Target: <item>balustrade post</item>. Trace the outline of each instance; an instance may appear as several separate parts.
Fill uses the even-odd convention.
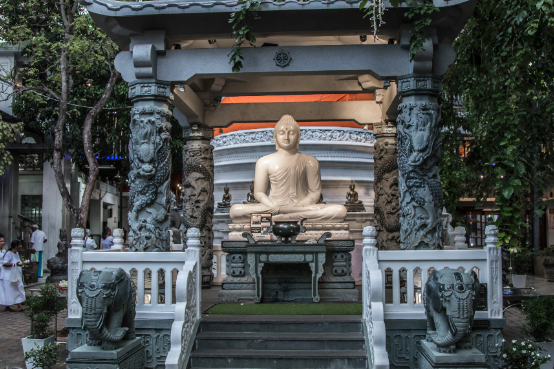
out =
[[[398,77],[398,92],[402,97],[402,102],[398,108],[400,112],[397,119],[400,211],[400,223],[401,249],[411,250],[422,249],[442,249],[442,226],[441,217],[443,206],[443,193],[440,180],[439,165],[441,158],[441,129],[440,125],[441,111],[437,99],[441,89],[441,80],[439,76],[424,74],[412,74]]]
[[[465,228],[460,226],[461,227],[455,227],[454,233],[455,235],[454,240],[455,244],[454,245],[455,249],[467,249],[468,247],[468,243],[467,245],[465,234],[466,236],[466,230]]]
[[[112,250],[113,249],[123,250],[124,237],[123,239],[124,234],[123,229],[114,229],[113,231],[114,241],[113,239],[114,245],[112,246]]]
[[[183,222],[186,229],[197,228],[200,232],[200,237],[202,288],[210,288],[214,276],[212,270],[213,260],[213,238],[214,188],[214,174],[213,147],[210,142],[213,137],[213,128],[195,125],[191,128],[184,131],[184,137],[187,143],[183,148],[183,189],[181,198],[184,210]]]
[[[192,261],[196,264],[196,279],[195,277],[196,284],[195,288],[196,300],[196,305],[197,319],[201,319],[201,291],[202,285],[201,278],[202,274],[200,269],[201,257],[201,239],[200,241],[201,234],[200,230],[196,228],[189,228],[186,233],[187,237],[187,248],[185,252],[187,262]]]
[[[502,248],[495,245],[498,241],[498,228],[494,225],[490,225],[486,227],[485,232],[486,237],[485,241],[487,253],[488,281],[487,280],[488,288],[488,312],[489,318],[502,318],[502,278],[501,274],[502,268]],[[486,281],[480,281],[482,283]]]
[[[81,318],[82,312],[82,308],[78,300],[76,291],[77,281],[82,270],[82,265],[83,263],[82,256],[85,244],[84,238],[85,234],[85,230],[81,228],[73,228],[71,231],[71,241],[70,243],[71,247],[68,251],[68,296],[67,300],[68,318]]]
[[[369,272],[368,268],[372,268],[378,269],[378,250],[376,246],[377,244],[377,231],[375,227],[371,226],[366,226],[363,230],[364,240],[363,238],[362,263],[362,296],[364,315],[365,318],[368,309],[370,309],[370,298],[369,294],[371,290],[367,284],[370,283],[369,278]]]

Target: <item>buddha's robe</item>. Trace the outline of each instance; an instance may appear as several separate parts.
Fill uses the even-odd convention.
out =
[[[317,204],[321,193],[321,182],[319,164],[315,158],[306,154],[298,153],[288,162],[281,161],[273,173],[269,173],[270,193],[268,198],[280,208],[278,214],[272,216],[274,221],[300,220],[306,218],[311,222],[326,222],[339,223],[345,220],[347,210],[343,205]],[[263,203],[257,204],[236,204],[231,207],[230,214],[232,222],[237,223],[250,222],[250,214],[255,213],[268,213],[271,209]],[[309,195],[310,201],[299,203]]]

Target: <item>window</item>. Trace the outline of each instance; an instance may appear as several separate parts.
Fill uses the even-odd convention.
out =
[[[34,222],[38,223],[42,223],[42,195],[21,195],[21,215],[29,219]]]

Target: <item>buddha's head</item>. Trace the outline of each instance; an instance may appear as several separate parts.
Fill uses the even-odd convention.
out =
[[[280,148],[287,150],[295,149],[299,151],[300,135],[301,137],[300,127],[293,117],[289,115],[284,115],[277,123],[274,130],[274,138],[276,146],[276,151]]]

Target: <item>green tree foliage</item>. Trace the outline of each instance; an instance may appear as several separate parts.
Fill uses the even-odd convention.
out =
[[[16,133],[23,131],[23,123],[19,123],[13,124],[5,122],[0,119],[0,176],[3,176],[5,173],[6,167],[12,163],[13,159],[12,154],[5,149],[9,144],[14,142],[16,138]]]
[[[33,369],[50,369],[58,362],[60,344],[56,343],[47,343],[45,346],[41,347],[36,343],[35,344],[36,348],[32,349],[24,354],[25,360],[31,363]]]
[[[119,48],[97,27],[83,7],[75,0],[5,0],[0,3],[0,38],[10,44],[24,46],[23,55],[28,62],[20,65],[18,69],[4,72],[1,81],[12,85],[16,99],[14,110],[25,122],[53,137],[52,164],[59,189],[65,204],[78,227],[84,226],[87,220],[90,200],[98,172],[97,152],[101,145],[112,145],[125,134],[125,120],[129,115],[124,113],[125,107],[124,84],[111,95],[120,76],[114,69],[113,62]],[[84,159],[89,167],[81,205],[73,203],[63,177],[61,161],[67,151],[83,167]],[[122,147],[113,148],[123,151]],[[117,116],[118,110],[122,116]]]
[[[459,128],[471,133],[470,151],[461,163],[451,148],[456,137],[452,135],[445,140],[445,163],[441,167],[441,176],[447,197],[454,193],[476,198],[481,201],[493,196],[500,210],[497,224],[500,228],[498,245],[509,247],[515,252],[521,245],[523,227],[527,226],[524,215],[532,206],[531,188],[534,184],[538,189],[537,198],[542,208],[545,204],[543,193],[553,186],[554,156],[551,151],[554,146],[554,137],[552,128],[554,107],[554,8],[552,0],[479,0],[474,14],[453,44],[458,56],[444,78],[443,124],[453,130]],[[462,110],[452,109],[454,102],[458,97],[465,103]],[[452,183],[451,177],[457,178],[461,183]],[[539,210],[536,215],[542,215],[543,211]]]

